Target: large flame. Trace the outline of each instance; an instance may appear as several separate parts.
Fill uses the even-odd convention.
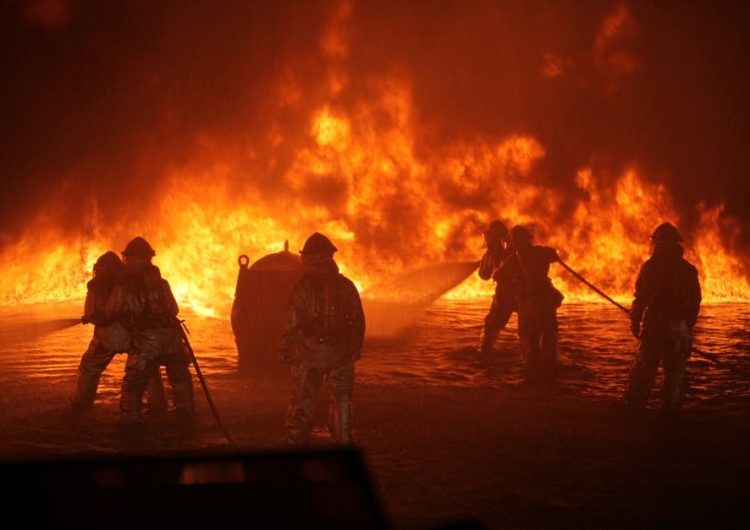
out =
[[[284,70],[275,81],[273,108],[263,136],[226,143],[207,132],[194,139],[194,153],[144,188],[144,197],[123,197],[122,217],[114,225],[98,210],[102,206],[92,199],[89,218],[75,235],[59,228],[56,199],[52,198],[16,241],[5,244],[0,255],[1,304],[13,304],[82,299],[95,259],[108,249],[119,251],[136,234],[145,237],[157,251],[155,261],[170,282],[180,303],[204,314],[227,318],[234,295],[238,255],[247,254],[252,260],[282,249],[286,240],[296,252],[313,231],[324,232],[338,245],[337,262],[365,293],[385,277],[417,267],[451,261],[478,260],[483,250],[482,230],[491,219],[532,226],[536,243],[556,247],[566,264],[610,296],[628,301],[639,266],[648,255],[648,236],[662,220],[687,227],[666,186],[633,163],[627,169],[613,170],[595,161],[576,170],[574,190],[563,193],[553,187],[541,167],[551,148],[524,130],[499,138],[476,136],[428,145],[419,142],[410,75],[401,70],[357,80],[357,92],[351,91],[352,75],[347,69],[351,34],[347,25],[353,3],[342,1],[318,41],[320,59],[327,65],[325,89],[312,97],[291,70]],[[692,215],[699,220],[685,236],[686,255],[699,269],[706,301],[749,301],[750,286],[734,244],[740,230],[720,206],[697,205]],[[552,266],[553,280],[570,300],[599,297],[562,268]],[[494,287],[473,274],[447,297],[486,297]],[[633,71],[637,66],[629,57],[597,55],[599,61],[620,65],[614,76]],[[546,76],[560,75],[566,62],[547,56]],[[618,20],[629,20],[618,10]]]

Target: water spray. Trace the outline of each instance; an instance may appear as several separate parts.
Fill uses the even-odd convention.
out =
[[[83,323],[81,317],[75,318],[65,318],[36,321],[25,320],[20,322],[16,321],[5,321],[0,323],[0,336],[2,336],[4,343],[9,344],[18,343],[36,339],[45,335],[61,331]]]
[[[413,269],[383,280],[369,289],[363,299],[363,306],[367,320],[367,337],[390,337],[396,335],[409,325],[414,319],[439,298],[465,281],[478,267],[478,261],[454,261],[433,264]]]

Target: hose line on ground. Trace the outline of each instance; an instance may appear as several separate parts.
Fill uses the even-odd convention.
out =
[[[182,343],[192,362],[210,408],[215,419],[218,425],[226,438],[235,449],[239,450],[236,444],[227,431],[222,423],[212,399],[208,390],[208,388],[199,366],[194,352],[191,346],[187,336],[189,332],[184,320],[179,320],[179,328],[181,333]]]
[[[575,277],[590,288],[595,292],[624,312],[629,315],[630,311],[625,307],[617,302],[595,286],[589,282],[577,272],[570,267],[560,259],[558,257],[558,262]],[[691,350],[698,355],[718,366],[722,364],[720,360],[715,355],[710,354],[691,346]]]

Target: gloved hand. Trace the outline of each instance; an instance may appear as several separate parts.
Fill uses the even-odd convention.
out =
[[[640,326],[640,322],[636,321],[631,321],[631,323],[630,328],[631,332],[636,339],[640,339],[641,331]]]

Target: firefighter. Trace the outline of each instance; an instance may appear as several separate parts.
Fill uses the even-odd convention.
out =
[[[328,430],[333,444],[347,445],[352,443],[352,401],[355,378],[355,361],[360,358],[365,332],[365,317],[359,293],[353,282],[341,273],[333,257],[337,249],[327,237],[316,232],[307,239],[301,251],[303,276],[292,290],[285,312],[279,349],[282,361],[291,364],[293,390],[285,421],[285,441],[291,445],[305,444],[309,441],[314,420],[316,399],[321,388],[325,382],[329,393]]]
[[[179,309],[168,281],[161,276],[160,269],[151,262],[155,252],[149,243],[140,236],[130,241],[122,252],[125,266],[125,273],[107,302],[105,313],[108,318],[121,320],[133,333],[133,343],[128,355],[122,385],[120,404],[120,426],[126,435],[139,432],[141,421],[141,401],[151,373],[163,365],[172,391],[173,403],[180,427],[188,427],[194,415],[194,390],[191,372],[189,368],[191,360],[181,341],[180,323],[177,319]]]
[[[479,263],[478,276],[485,281],[492,279],[495,283],[495,290],[488,312],[485,316],[477,350],[484,355],[495,353],[494,346],[499,334],[506,326],[516,306],[512,280],[506,273],[507,269],[501,269],[500,265],[508,255],[505,239],[508,233],[506,225],[501,220],[493,220],[488,226],[484,234],[484,245],[486,249]]]
[[[702,299],[701,288],[696,267],[683,258],[683,239],[673,224],[665,222],[657,226],[650,237],[650,257],[642,264],[635,282],[634,297],[630,312],[632,334],[639,341],[634,361],[629,371],[624,400],[627,410],[637,412],[644,410],[660,364],[663,372],[660,395],[661,409],[665,416],[673,416],[681,411],[684,391],[686,365],[691,353],[693,330],[697,320]]]
[[[564,298],[561,292],[555,288],[548,275],[551,264],[560,260],[557,251],[551,247],[532,244],[532,233],[525,226],[517,225],[510,229],[508,236],[508,246],[509,258],[505,260],[501,268],[512,279],[513,287],[516,297],[518,320],[518,332],[528,380],[532,382],[544,380],[553,374],[557,364],[557,348],[558,326],[557,311]]]
[[[93,277],[87,284],[87,292],[84,304],[84,313],[81,320],[85,324],[94,324],[93,336],[79,363],[76,383],[71,401],[71,408],[75,411],[85,411],[93,407],[101,376],[116,354],[127,352],[131,346],[131,334],[119,321],[108,321],[104,315],[105,304],[115,285],[124,272],[124,265],[116,252],[108,251],[98,258],[93,267]],[[162,382],[160,371],[156,370],[149,380],[147,391],[149,412],[161,415],[167,412],[167,401]]]

